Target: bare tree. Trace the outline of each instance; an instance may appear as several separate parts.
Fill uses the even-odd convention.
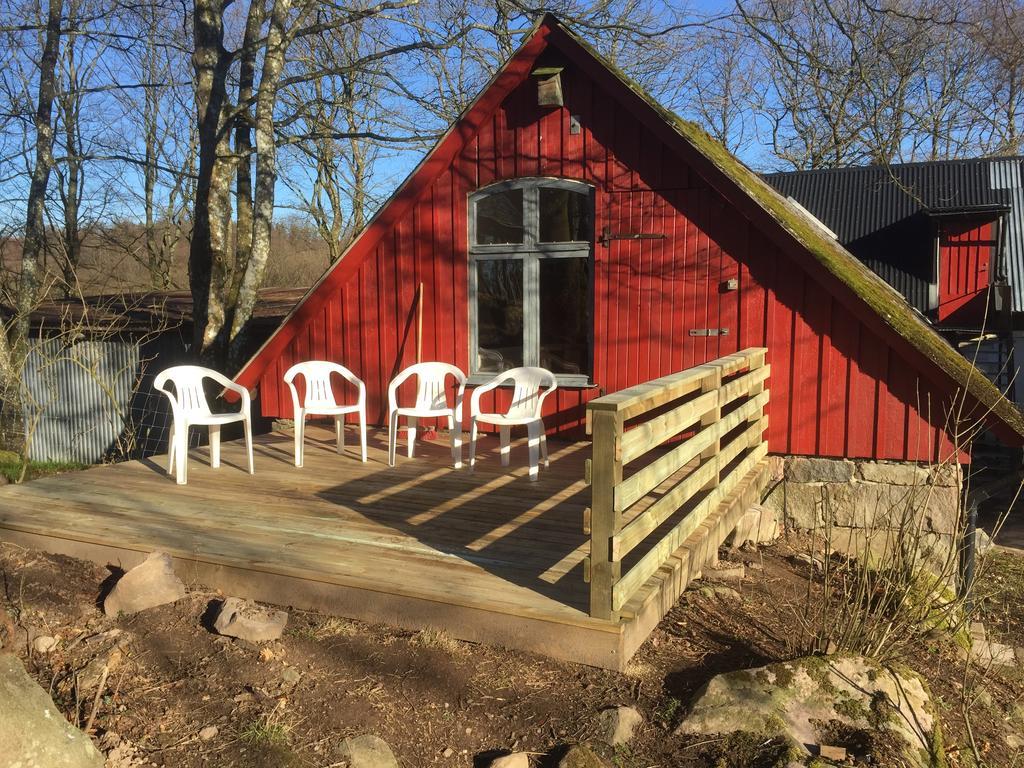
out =
[[[756,109],[758,122],[767,133],[773,156],[796,169],[970,156],[980,153],[1013,152],[1020,142],[1024,57],[1019,40],[1024,21],[1019,0],[825,0],[739,0],[737,32],[755,41],[764,62],[763,99]]]
[[[971,95],[982,97],[964,106],[971,107],[972,116],[985,126],[984,150],[994,154],[1012,154],[1021,152],[1024,133],[1024,4],[1019,0],[990,0],[980,7],[973,41],[980,52],[981,63],[978,77]]]
[[[734,153],[744,154],[756,137],[754,118],[755,111],[762,103],[762,94],[759,87],[765,76],[764,66],[756,46],[731,20],[721,20],[693,34],[689,43],[690,50],[675,65],[670,89],[663,89],[662,99],[703,126],[710,134]]]
[[[337,260],[353,235],[362,229],[377,200],[373,187],[374,170],[385,151],[385,143],[372,136],[386,124],[388,115],[380,97],[386,80],[380,66],[356,66],[359,61],[373,52],[381,43],[380,30],[372,18],[312,36],[298,42],[293,68],[297,72],[312,71],[330,62],[339,75],[327,78],[314,78],[285,89],[281,96],[282,106],[292,118],[281,127],[283,147],[295,160],[283,178],[327,245],[329,262]]]
[[[401,12],[416,0],[392,0],[362,7],[343,8],[332,4],[286,0],[257,0],[249,5],[242,44],[230,51],[226,46],[224,13],[227,6],[213,0],[196,0],[193,18],[194,61],[199,153],[194,224],[190,254],[190,284],[194,299],[197,350],[206,357],[238,364],[245,346],[245,330],[267,267],[279,169],[278,145],[295,141],[296,136],[281,140],[280,126],[294,121],[293,116],[280,114],[279,94],[285,89],[301,83],[356,72],[379,61],[418,49],[451,45],[450,41],[415,35],[409,40],[380,46],[351,63],[326,62],[323,66],[294,73],[287,68],[294,41],[345,27],[387,13],[399,25]],[[231,99],[231,73],[237,64],[237,99]],[[237,238],[234,252],[231,248],[232,219]],[[232,210],[231,185],[235,181],[236,209]],[[332,133],[334,138],[349,138],[352,132]]]
[[[28,316],[37,299],[40,288],[46,237],[45,226],[45,207],[48,183],[53,164],[53,105],[57,88],[57,70],[62,32],[63,0],[50,0],[47,9],[43,44],[39,64],[37,97],[33,123],[35,139],[35,156],[26,205],[26,221],[22,245],[20,281],[16,307],[17,317],[14,326],[14,347],[19,347],[28,336]],[[0,363],[10,356],[6,349],[0,349]]]

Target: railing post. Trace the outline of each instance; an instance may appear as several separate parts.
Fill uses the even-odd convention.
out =
[[[621,575],[621,563],[611,559],[611,539],[621,529],[621,515],[614,509],[614,489],[622,481],[623,467],[621,458],[620,441],[623,431],[623,419],[617,411],[605,410],[592,410],[592,438],[591,490],[592,498],[590,522],[591,530],[590,574],[590,615],[596,618],[617,620],[619,613],[612,608],[612,591]]]
[[[712,363],[713,370],[703,381],[701,387],[701,393],[716,390],[720,391],[722,384],[722,369],[720,365]],[[701,430],[713,428],[721,419],[721,408],[720,404],[702,417],[700,421]],[[718,462],[717,457],[721,448],[721,439],[712,442],[708,448],[700,454],[700,464],[703,465],[710,461]],[[702,490],[712,490],[720,484],[720,472],[717,468],[708,483]]]
[[[755,351],[750,354],[750,359],[749,370],[753,371],[766,365],[766,349],[761,349]],[[763,393],[765,389],[764,380],[752,386],[748,394],[748,398],[753,398]],[[765,410],[762,406],[749,420],[748,418],[748,423],[755,423],[765,418]],[[763,442],[764,438],[763,432],[756,439],[752,439],[750,447],[754,447]]]

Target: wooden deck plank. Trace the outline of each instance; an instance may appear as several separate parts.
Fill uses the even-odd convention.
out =
[[[452,469],[446,441],[418,444],[416,459],[399,458],[395,469],[386,466],[386,444],[381,432],[371,432],[365,465],[350,448],[357,443],[350,432],[346,454],[335,454],[332,431],[311,425],[303,469],[293,467],[291,433],[274,433],[256,438],[256,475],[243,471],[244,451],[238,441],[224,443],[221,469],[210,469],[205,448],[190,452],[189,485],[178,487],[166,473],[165,455],[0,488],[0,538],[130,568],[152,549],[167,550],[190,578],[234,594],[414,628],[432,626],[462,638],[541,652],[558,658],[621,669],[627,661],[625,646],[635,648],[652,629],[589,617],[589,586],[583,582],[583,564],[591,540],[582,532],[582,516],[590,495],[583,478],[589,443],[551,443],[551,465],[536,482],[528,481],[524,440],[513,444],[511,467],[500,466],[497,438],[482,441],[476,473]],[[630,605],[647,625],[659,610]]]

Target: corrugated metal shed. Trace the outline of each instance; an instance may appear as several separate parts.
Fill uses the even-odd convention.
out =
[[[990,184],[993,190],[1002,191],[1011,206],[1011,213],[1005,217],[1002,238],[1003,263],[1006,277],[1011,286],[1012,304],[1012,311],[1024,311],[1024,187],[1022,181],[1022,158],[1010,158],[989,160]]]
[[[933,281],[933,215],[952,211],[993,210],[1001,207],[1010,209],[1005,218],[1003,268],[1012,284],[1013,311],[1024,311],[1024,201],[1020,185],[1022,157],[856,167],[767,174],[764,178],[784,195],[794,198],[837,234],[838,240],[907,298],[921,312],[930,309],[929,290]]]
[[[32,460],[72,462],[87,464],[148,456],[165,450],[171,415],[166,398],[151,387],[156,372],[172,365],[195,362],[189,353],[192,302],[187,291],[93,296],[42,303],[29,317],[34,336],[22,374],[24,405],[20,420],[24,434],[30,436],[29,453]],[[305,293],[305,289],[261,289],[250,328],[251,341],[258,346]],[[14,311],[0,305],[0,319]],[[197,431],[189,437],[195,445],[201,437]]]
[[[88,464],[146,456],[165,449],[169,417],[167,399],[152,389],[154,370],[187,360],[187,348],[179,333],[170,331],[142,345],[129,339],[84,339],[69,344],[65,338],[40,339],[33,342],[22,375],[25,391],[32,400],[24,404],[25,433],[30,436],[29,455],[32,460],[70,462]]]

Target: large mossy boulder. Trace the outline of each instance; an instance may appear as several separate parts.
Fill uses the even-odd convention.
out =
[[[811,657],[718,675],[710,680],[695,696],[679,729],[682,733],[698,735],[724,735],[748,733],[780,738],[792,744],[793,757],[817,755],[817,745],[845,746],[853,755],[869,756],[878,764],[904,765],[913,768],[933,768],[946,765],[941,743],[941,731],[925,682],[914,672],[886,667],[860,656]]]
[[[22,768],[102,768],[105,759],[87,736],[67,722],[50,697],[27,673],[19,659],[10,654],[0,653],[0,765]]]

